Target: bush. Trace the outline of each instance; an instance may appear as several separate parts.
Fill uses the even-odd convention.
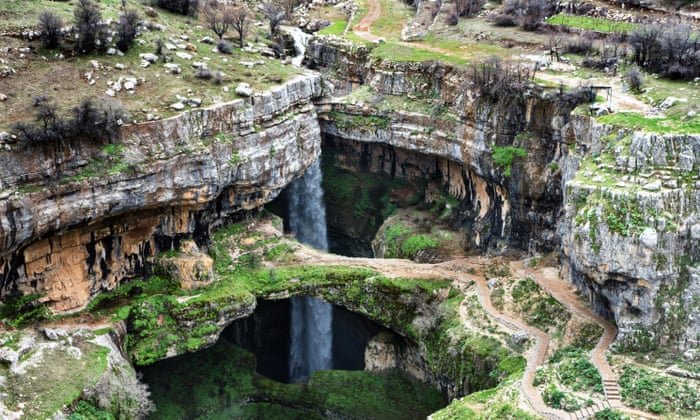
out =
[[[23,295],[17,294],[15,295],[9,295],[4,298],[4,303],[0,308],[0,314],[10,326],[16,328],[45,319],[49,318],[49,311],[45,304],[40,302],[41,295],[37,294],[33,294]]]
[[[643,77],[638,68],[632,67],[627,72],[625,75],[625,79],[629,88],[633,92],[640,93],[642,89],[643,83]]]
[[[634,50],[633,59],[634,63],[647,70],[675,79],[690,79],[700,76],[700,41],[689,25],[669,25],[665,26],[655,25],[643,25],[634,30],[630,35],[629,41]]]
[[[570,53],[585,55],[587,55],[591,53],[593,49],[593,41],[589,37],[584,36],[580,37],[577,37],[570,40],[565,44],[565,52]]]
[[[12,125],[12,133],[26,146],[50,145],[59,146],[67,141],[85,140],[95,142],[112,141],[118,136],[119,128],[126,116],[124,109],[118,102],[112,101],[96,102],[88,97],[72,110],[72,119],[61,117],[57,111],[57,106],[45,99],[39,100],[33,122],[22,122]]]
[[[196,70],[195,75],[196,78],[204,80],[209,80],[213,78],[214,76],[212,72],[206,67],[205,66],[201,66]]]
[[[101,380],[91,388],[85,391],[85,397],[89,400],[93,401],[96,407],[100,409],[114,414],[116,418],[123,419],[137,419],[146,418],[148,414],[154,411],[155,407],[150,398],[150,392],[147,385],[140,382],[136,377],[134,372],[127,369],[115,369],[108,375],[103,376]]]
[[[492,158],[495,166],[504,169],[504,176],[508,177],[511,175],[512,163],[516,158],[523,158],[527,156],[527,151],[519,147],[507,146],[504,147],[494,146]]]
[[[155,5],[162,8],[179,14],[192,16],[196,15],[198,8],[199,4],[199,0],[155,0]]]
[[[53,12],[47,11],[40,12],[38,19],[38,29],[41,34],[42,45],[46,48],[52,49],[58,47],[61,35],[61,30],[63,26],[63,22],[61,18]]]
[[[500,102],[508,102],[522,98],[523,93],[532,75],[530,69],[524,66],[510,62],[504,62],[497,57],[492,57],[480,63],[476,64],[472,67],[472,80],[479,92],[481,98],[495,103]]]
[[[220,53],[225,54],[230,54],[233,52],[233,48],[232,44],[224,40],[220,40],[217,44],[217,49]]]
[[[116,45],[119,50],[123,52],[127,52],[137,35],[137,27],[140,17],[135,10],[129,10],[120,16],[117,31],[117,40]]]
[[[92,0],[78,0],[74,10],[74,25],[77,32],[77,39],[75,45],[75,51],[79,54],[88,54],[92,52],[97,48],[98,40],[104,38],[100,32],[104,32],[101,26],[101,15],[98,5]]]
[[[497,15],[494,19],[494,24],[495,26],[504,27],[513,27],[518,26],[518,22],[517,22],[516,18],[510,15],[500,14],[501,15]]]

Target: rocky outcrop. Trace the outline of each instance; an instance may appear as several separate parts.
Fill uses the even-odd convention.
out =
[[[316,114],[310,100],[323,94],[319,75],[305,75],[261,94],[208,108],[189,111],[173,118],[123,127],[116,145],[96,146],[83,145],[75,149],[27,152],[20,150],[0,153],[0,292],[4,295],[17,292],[38,293],[58,312],[81,308],[97,292],[114,288],[123,280],[145,274],[151,256],[170,249],[186,236],[201,244],[205,243],[210,228],[235,214],[258,207],[274,198],[290,181],[299,176],[319,157],[321,144]]]
[[[700,135],[659,135],[641,132],[617,131],[592,123],[587,117],[573,120],[565,131],[568,141],[576,145],[576,154],[571,157],[565,186],[565,216],[561,221],[562,254],[572,279],[592,300],[599,311],[615,319],[619,332],[617,342],[620,347],[640,350],[649,350],[661,345],[686,349],[700,346],[700,305],[700,286],[698,272],[700,257]]]

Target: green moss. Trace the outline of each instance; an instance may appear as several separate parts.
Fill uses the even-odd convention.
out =
[[[504,176],[510,177],[512,169],[512,163],[517,158],[525,158],[527,155],[527,151],[520,147],[508,146],[500,147],[502,146],[494,146],[492,149],[492,158],[495,166],[504,170]]]
[[[83,342],[75,345],[80,348],[82,355],[78,360],[62,349],[45,350],[42,361],[27,368],[26,373],[20,376],[10,373],[7,377],[7,384],[4,391],[8,393],[4,403],[11,409],[16,410],[19,403],[24,405],[23,411],[26,418],[46,418],[50,417],[64,406],[69,405],[80,397],[84,388],[94,385],[101,377],[107,368],[107,359],[108,349],[91,343]]]

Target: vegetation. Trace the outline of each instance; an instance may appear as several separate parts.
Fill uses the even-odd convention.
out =
[[[511,294],[514,304],[515,310],[523,315],[524,319],[528,324],[544,330],[548,330],[554,328],[560,328],[567,322],[571,315],[558,301],[544,291],[533,279],[528,277],[524,279],[519,280],[511,290]]]
[[[504,176],[510,177],[512,172],[512,167],[513,161],[517,158],[524,158],[527,156],[527,152],[523,148],[511,146],[495,146],[491,149],[493,150],[492,158],[495,166],[504,170]]]
[[[28,294],[24,295],[18,294],[11,294],[4,297],[4,301],[0,307],[0,315],[7,324],[15,328],[17,328],[46,319],[51,315],[47,306],[39,300],[43,297],[39,294]]]
[[[107,369],[107,348],[83,341],[72,344],[80,349],[82,355],[79,359],[71,355],[64,349],[45,349],[40,362],[28,366],[24,374],[18,375],[8,371],[6,384],[4,389],[7,394],[4,401],[7,407],[13,410],[18,410],[18,404],[23,404],[23,413],[28,418],[50,418],[65,405],[78,399],[82,394],[84,387],[93,385],[100,379]]]
[[[62,19],[56,14],[50,11],[44,11],[38,15],[38,27],[44,48],[51,49],[57,48],[59,45],[63,23]]]
[[[697,387],[692,381],[684,380],[664,375],[650,369],[639,366],[625,365],[619,380],[623,402],[632,407],[658,414],[670,414],[691,415],[700,411],[700,392]]]
[[[547,19],[547,23],[551,25],[557,25],[606,33],[624,33],[632,31],[637,28],[638,25],[628,22],[615,21],[603,18],[575,15],[560,13]]]
[[[254,355],[221,339],[215,346],[193,356],[185,356],[178,361],[166,360],[145,369],[145,379],[150,384],[157,407],[156,418],[196,418],[215,412],[223,418],[276,418],[275,414],[290,418],[304,418],[319,419],[330,413],[340,417],[381,418],[394,419],[424,417],[444,404],[443,396],[429,386],[415,382],[396,370],[379,376],[360,371],[324,371],[314,373],[307,384],[282,384],[255,374],[255,360]]]

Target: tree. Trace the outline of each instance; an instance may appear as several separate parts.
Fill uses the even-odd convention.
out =
[[[87,54],[95,50],[97,46],[97,41],[101,27],[101,14],[98,6],[91,0],[78,0],[74,12],[74,22],[78,35],[75,46],[75,50],[80,54]]]
[[[251,23],[250,10],[246,4],[242,2],[240,4],[233,7],[231,13],[231,25],[234,31],[238,34],[239,44],[242,49],[244,45],[244,40],[247,32]]]
[[[53,12],[47,11],[40,12],[38,19],[38,29],[41,34],[41,37],[44,47],[51,49],[58,47],[60,39],[63,22],[61,18]]]
[[[220,40],[222,39],[230,27],[232,19],[231,14],[232,6],[215,1],[211,1],[203,8],[203,16],[208,28],[217,35]]]
[[[263,2],[261,7],[264,15],[265,15],[269,22],[271,35],[276,35],[279,27],[281,23],[285,18],[285,10],[283,6],[275,0],[267,0]]]
[[[458,16],[471,17],[477,14],[481,9],[485,3],[485,0],[455,0],[456,12]]]
[[[117,30],[117,43],[116,41],[117,48],[123,52],[126,52],[132,45],[137,33],[137,27],[140,17],[135,10],[126,10],[120,17]]]

